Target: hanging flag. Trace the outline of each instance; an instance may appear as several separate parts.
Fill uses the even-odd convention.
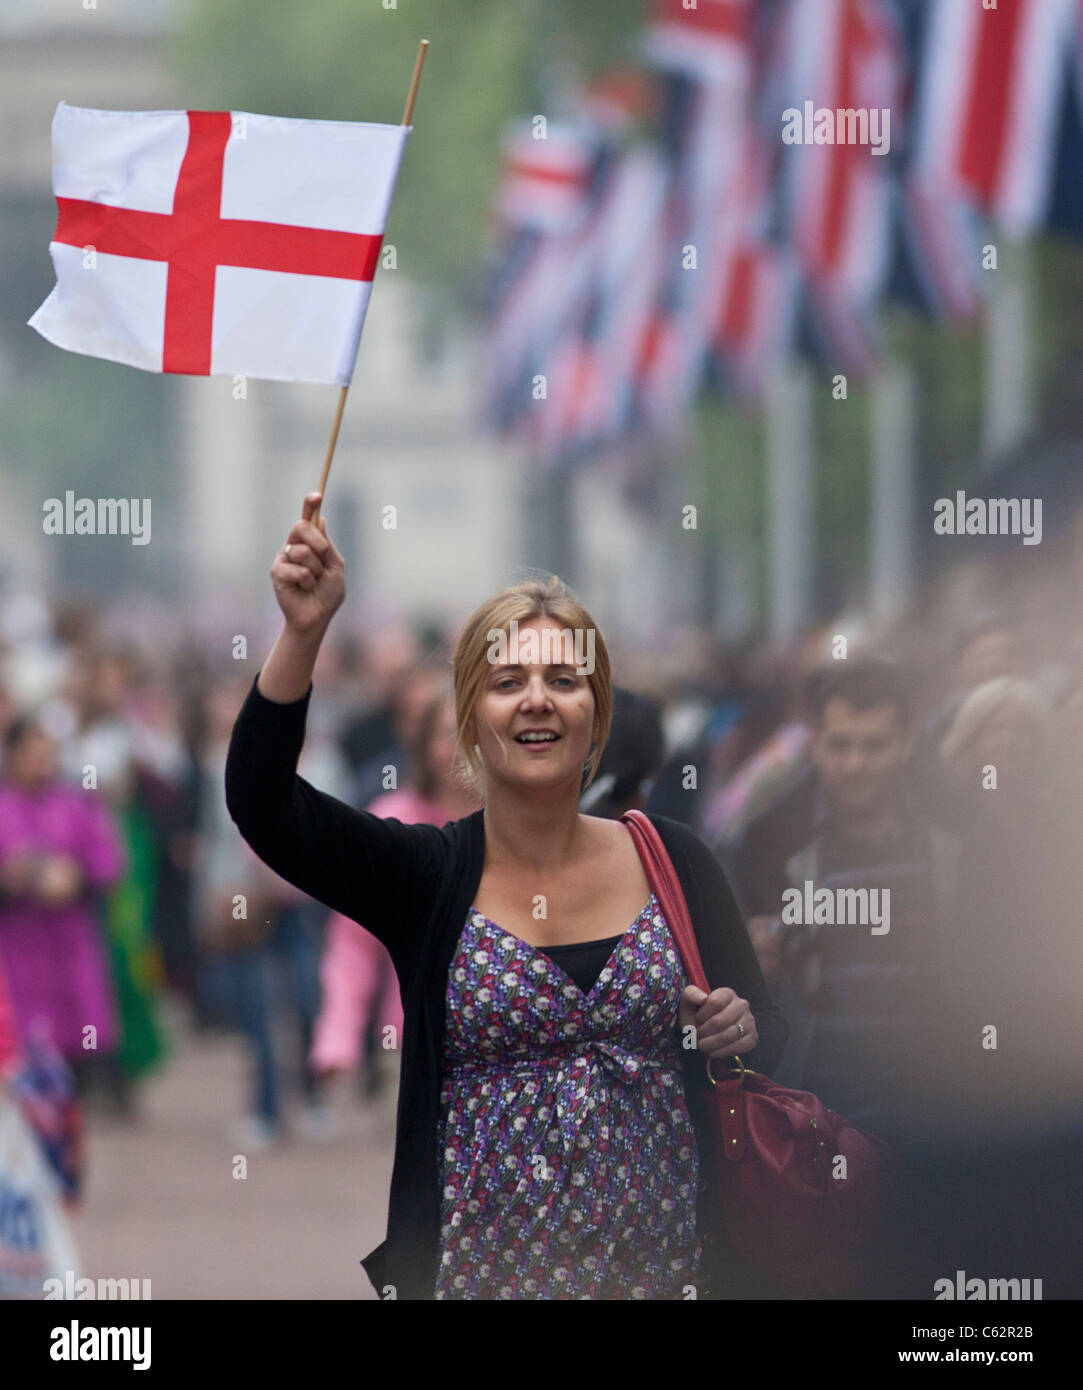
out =
[[[713,380],[718,386],[746,399],[760,396],[770,376],[792,347],[798,275],[796,263],[789,249],[770,240],[768,226],[772,210],[771,163],[761,129],[750,124],[746,132],[741,158],[725,191],[713,254],[710,288]]]
[[[1019,237],[1033,233],[1043,223],[1049,198],[1058,117],[1071,54],[1078,0],[1000,0],[994,9],[960,0],[932,0],[929,37],[924,56],[922,108],[918,116],[918,168],[927,186],[969,194],[1009,235]]]
[[[702,53],[700,45],[707,42],[713,61],[676,65],[664,83],[662,134],[674,169],[666,214],[672,239],[663,252],[663,271],[656,305],[646,325],[638,360],[638,416],[651,431],[664,436],[680,430],[704,377],[712,341],[713,304],[710,285],[716,269],[718,226],[724,215],[724,195],[738,165],[749,119],[753,72],[749,5],[710,0],[726,18],[713,29],[709,42],[697,28],[687,53]],[[694,16],[701,11],[670,7],[667,22],[678,23],[681,15]],[[652,55],[660,51],[657,43],[651,43]]]
[[[674,171],[651,146],[628,150],[620,171],[620,187],[608,249],[602,263],[592,337],[598,384],[590,403],[596,412],[580,423],[581,436],[598,444],[609,444],[624,436],[634,421],[640,349],[665,280],[667,257],[673,243],[669,200]]]
[[[637,346],[657,283],[655,272],[661,260],[655,238],[664,210],[670,171],[657,152],[645,146],[627,150],[611,168],[594,226],[595,261],[588,294],[578,305],[543,369],[547,380],[547,400],[534,409],[535,423],[532,439],[537,451],[547,457],[574,458],[587,449],[596,449],[615,442],[630,425]]]
[[[495,205],[496,215],[507,225],[553,231],[567,230],[582,220],[594,161],[593,142],[578,128],[546,121],[544,127],[536,126],[534,121],[525,120],[514,123],[504,140],[502,178]]]
[[[647,74],[634,68],[621,66],[605,70],[593,78],[589,84],[583,100],[583,108],[586,118],[610,140],[627,137],[635,124],[645,120],[654,112],[656,97],[653,79]]]
[[[814,350],[832,369],[861,374],[871,366],[879,348],[875,310],[887,280],[892,249],[889,158],[892,127],[899,130],[902,53],[899,35],[883,0],[795,0],[789,16],[786,90],[790,104],[783,116],[790,126],[781,135],[787,146],[783,178],[788,234],[802,272],[807,325]]]
[[[565,331],[567,320],[586,292],[594,254],[592,218],[604,165],[598,134],[586,126],[549,124],[540,138],[530,134],[531,147],[521,142],[525,127],[520,124],[504,149],[516,149],[515,160],[506,162],[490,216],[490,236],[496,248],[492,256],[482,380],[484,418],[500,430],[514,429],[533,402],[533,382],[539,359]],[[557,168],[567,171],[573,167],[580,171],[574,180],[562,180],[562,195],[554,199],[548,171]]]
[[[641,316],[634,370],[634,423],[661,437],[679,431],[705,366],[706,326],[709,320],[709,305],[698,260],[699,249],[685,239],[690,222],[687,189],[674,172],[651,244],[648,270],[654,294],[646,314]],[[693,251],[697,258],[695,264],[688,258]]]
[[[572,304],[562,332],[551,345],[547,359],[539,364],[548,386],[544,408],[531,408],[528,419],[528,437],[534,456],[549,467],[572,464],[618,440],[629,424],[636,330],[634,313],[652,279],[648,263],[651,230],[669,174],[666,165],[654,150],[642,146],[620,149],[636,122],[656,110],[656,83],[644,74],[614,68],[593,79],[584,97],[583,111],[605,143],[597,171],[598,197],[592,208],[591,229],[592,267],[586,290]]]
[[[724,79],[743,68],[743,59],[753,12],[751,0],[700,0],[690,6],[683,0],[652,0],[645,36],[645,48],[649,60],[657,66],[708,79]]]
[[[1055,142],[1055,161],[1048,212],[1047,225],[1051,230],[1077,237],[1083,236],[1083,0],[1076,0],[1076,21],[1073,37],[1070,80],[1065,83]]]
[[[900,99],[902,128],[896,135],[899,157],[891,191],[893,240],[888,295],[944,322],[963,323],[973,320],[981,308],[985,285],[981,264],[982,226],[972,198],[956,185],[944,185],[929,159],[930,141],[943,139],[936,126],[935,104],[930,98],[945,56],[936,46],[932,10],[925,0],[891,0],[903,47],[906,77]]]
[[[599,307],[598,290],[613,250],[621,219],[632,211],[625,205],[621,162],[613,152],[607,152],[600,162],[588,220],[564,248],[556,247],[560,259],[552,264],[536,313],[527,366],[527,387],[521,392],[522,408],[517,423],[536,460],[551,467],[571,460],[593,427],[588,422],[598,418],[602,404],[598,395],[600,380],[595,327]]]
[[[973,319],[982,306],[981,227],[972,205],[955,191],[939,190],[925,183],[918,173],[912,172],[904,176],[894,191],[894,215],[897,231],[896,283],[905,287],[900,294],[942,321],[961,323]]]
[[[60,103],[53,120],[53,183],[59,218],[50,247],[57,285],[28,323],[56,346],[157,372],[235,376],[345,385],[349,384],[397,174],[410,126],[285,119],[231,111],[122,112],[84,109]]]

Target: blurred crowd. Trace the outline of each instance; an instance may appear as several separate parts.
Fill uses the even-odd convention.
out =
[[[167,1057],[178,1003],[194,1029],[238,1028],[252,1060],[251,1094],[239,1099],[238,1136],[254,1149],[274,1142],[284,1131],[284,1092],[302,1100],[301,1126],[314,1139],[333,1133],[335,1116],[324,1095],[329,1077],[355,1071],[363,1094],[377,1093],[387,1076],[380,1058],[395,1044],[381,1028],[401,1026],[401,1005],[385,954],[358,925],[332,914],[266,869],[240,838],[226,811],[222,785],[231,727],[256,673],[237,662],[215,665],[202,642],[135,642],[106,635],[89,605],[60,603],[4,651],[0,695],[0,960],[19,1040],[44,1032],[68,1059],[86,1101],[129,1116],[138,1109],[139,1082]],[[454,724],[448,675],[434,654],[435,635],[403,629],[363,647],[349,638],[325,644],[299,771],[316,785],[352,804],[406,820],[446,821],[476,808],[454,779]]]
[[[646,797],[647,809],[688,821],[706,839],[726,868],[766,974],[792,1027],[780,1080],[815,1091],[856,1122],[892,1135],[915,1119],[902,1087],[916,1078],[905,1057],[935,1018],[941,1045],[968,1063],[990,1024],[1006,1036],[985,1043],[1023,1065],[1014,1027],[1068,982],[1062,972],[1079,963],[1073,873],[1083,799],[1083,669],[1062,632],[1050,650],[1035,649],[1007,609],[972,612],[948,635],[929,623],[927,661],[899,661],[887,644],[790,665],[789,681],[760,689],[731,666],[724,690],[713,693],[700,729],[665,759]],[[851,923],[807,920],[804,887],[890,892],[889,919]]]
[[[725,867],[765,972],[792,1030],[777,1081],[804,1089],[921,1162],[982,1163],[997,1155],[1080,1133],[1079,992],[1083,963],[1074,874],[1083,792],[1083,645],[1064,572],[1050,567],[1019,585],[1008,571],[982,585],[983,606],[927,603],[875,637],[818,631],[784,653],[758,646],[729,650],[705,633],[690,634],[696,661],[651,663],[649,652],[617,651],[613,733],[582,809],[614,817],[633,805],[687,822],[710,844]],[[85,1101],[128,1114],[138,1111],[140,1085],[184,1039],[178,1007],[192,1029],[236,1029],[251,1059],[250,1091],[237,1099],[237,1128],[249,1147],[271,1145],[285,1132],[287,1109],[312,1140],[335,1132],[330,1079],[349,1075],[362,1099],[380,1091],[403,1014],[387,952],[357,924],[330,912],[271,874],[244,844],[224,809],[223,772],[232,724],[258,669],[254,661],[214,663],[204,642],[107,637],[88,604],[55,604],[32,632],[7,633],[0,668],[0,964],[18,1043],[35,1031],[47,1033],[72,1066]],[[300,774],[344,801],[406,821],[442,824],[476,808],[456,778],[447,632],[402,628],[367,638],[329,633],[318,662]],[[877,890],[880,918],[806,919],[807,890]]]

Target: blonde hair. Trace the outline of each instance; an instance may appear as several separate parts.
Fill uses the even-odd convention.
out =
[[[468,733],[491,666],[488,656],[493,630],[508,633],[513,619],[520,625],[542,617],[552,618],[566,628],[594,632],[594,667],[587,679],[595,701],[594,719],[597,736],[584,768],[587,774],[584,789],[593,779],[610,731],[613,703],[610,658],[600,631],[571,588],[553,574],[545,582],[530,579],[504,589],[481,605],[467,621],[459,637],[452,659],[457,732],[456,741],[462,783],[481,798],[485,787],[484,766]]]
[[[1049,726],[1048,707],[1036,685],[1022,678],[1003,676],[992,679],[977,686],[964,699],[940,748],[941,756],[945,763],[959,770],[972,743],[991,719],[1003,708],[1014,705],[1026,715],[1040,749],[1047,737]]]

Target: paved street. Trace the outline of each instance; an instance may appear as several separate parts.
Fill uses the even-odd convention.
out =
[[[383,1238],[392,1156],[396,1058],[387,1055],[388,1084],[378,1100],[360,1103],[351,1084],[335,1101],[341,1128],[333,1138],[317,1142],[300,1134],[296,1100],[287,1113],[295,1135],[280,1145],[249,1156],[247,1179],[233,1177],[233,1157],[244,1150],[229,1134],[246,1094],[246,1059],[240,1038],[218,1034],[191,1036],[176,1026],[173,1058],[144,1086],[139,1120],[124,1121],[98,1114],[89,1115],[89,1173],[84,1203],[74,1225],[86,1276],[152,1280],[153,1299],[346,1299],[375,1297],[358,1260]]]

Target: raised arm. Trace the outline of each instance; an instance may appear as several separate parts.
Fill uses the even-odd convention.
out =
[[[284,625],[258,678],[259,692],[271,702],[286,704],[301,700],[309,690],[316,659],[329,623],[345,598],[345,567],[343,559],[326,534],[326,520],[321,516],[317,525],[311,519],[322,494],[314,492],[305,496],[301,519],[294,524],[282,549],[277,554],[270,572],[275,595],[284,616]]]
[[[302,514],[272,566],[271,577],[286,622],[265,665],[258,674],[234,725],[225,770],[226,804],[243,837],[270,868],[310,896],[361,922],[396,955],[415,939],[423,927],[439,877],[445,842],[435,826],[411,825],[362,812],[315,788],[295,772],[303,743],[314,663],[326,630],[346,591],[343,560],[328,538],[323,517],[317,527],[310,519],[320,495],[309,493]]]

